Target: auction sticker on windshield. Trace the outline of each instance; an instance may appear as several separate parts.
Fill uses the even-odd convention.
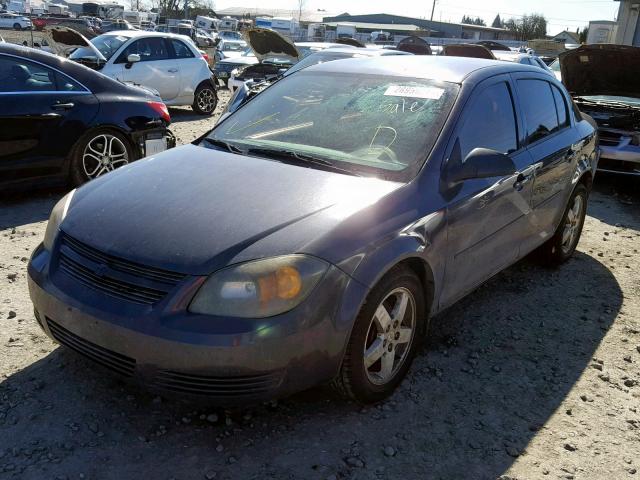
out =
[[[390,85],[384,93],[385,96],[394,96],[414,98],[432,99],[435,100],[440,99],[444,91],[443,89],[434,87],[416,86],[412,86]]]

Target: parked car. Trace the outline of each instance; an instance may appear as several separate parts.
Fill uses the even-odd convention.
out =
[[[243,40],[220,40],[216,48],[215,54],[215,58],[216,62],[226,59],[235,58],[242,56],[247,50],[247,43]],[[249,48],[249,51],[252,55],[252,52]]]
[[[555,76],[552,70],[538,57],[534,55],[525,53],[513,52],[510,51],[508,52],[500,50],[491,51],[497,60],[509,61],[526,65],[530,65],[541,68],[544,71],[551,75]]]
[[[126,86],[72,61],[35,49],[3,43],[0,48],[0,192],[28,185],[70,181],[73,185],[78,185],[147,155],[152,155],[174,146],[175,140],[168,128],[170,117],[166,107],[159,98],[139,88]]]
[[[242,36],[240,32],[234,31],[223,30],[218,32],[218,37],[219,37],[224,40],[242,40]]]
[[[243,85],[246,81],[259,82],[271,77],[278,76],[302,59],[314,53],[333,48],[360,50],[360,48],[328,42],[300,42],[294,43],[274,30],[259,28],[255,28],[245,32],[245,36],[251,49],[257,60],[256,63],[237,67],[231,72],[227,86],[234,91]]]
[[[494,59],[496,58],[491,50],[482,45],[476,44],[446,44],[441,47],[440,55],[447,56],[452,56],[487,59]]]
[[[222,121],[228,115],[236,110],[247,101],[275,82],[287,76],[310,66],[326,62],[350,58],[362,58],[395,55],[412,55],[409,53],[397,50],[376,48],[344,48],[336,47],[318,51],[307,56],[288,69],[284,70],[277,75],[268,76],[261,79],[244,79],[241,75],[244,73],[239,71],[232,81],[238,82],[236,87],[234,84],[234,94],[225,107],[222,114],[218,119],[218,123]]]
[[[68,58],[91,67],[112,78],[149,87],[158,91],[162,99],[168,106],[191,105],[196,114],[211,115],[217,106],[217,96],[215,82],[206,60],[188,37],[169,33],[136,31],[118,31],[98,36],[90,41],[91,46],[76,49]]]
[[[174,394],[208,396],[208,402],[235,405],[286,395],[324,382],[332,382],[340,392],[363,403],[381,401],[401,383],[427,330],[428,319],[534,249],[551,264],[569,260],[579,240],[597,158],[597,135],[592,125],[571,108],[571,99],[562,84],[536,68],[508,62],[426,56],[392,56],[327,62],[304,69],[273,85],[215,127],[205,138],[100,178],[67,195],[54,207],[43,243],[35,249],[28,267],[29,287],[37,319],[48,336],[120,374]]]
[[[27,17],[22,15],[11,13],[6,12],[4,13],[0,13],[0,28],[9,29],[19,30],[28,29],[28,30],[32,28],[32,24],[31,20]]]
[[[60,25],[71,28],[86,36],[92,37],[97,34],[91,21],[87,18],[71,18],[67,16],[41,16],[33,19],[33,25],[36,30],[43,31],[46,27],[54,25]]]
[[[565,52],[560,55],[560,65],[562,80],[573,96],[574,101],[579,109],[594,119],[598,126],[600,141],[600,171],[629,175],[640,176],[640,84],[637,79],[640,66],[640,48],[620,45],[595,44],[582,46],[576,49]]]
[[[105,20],[101,22],[100,28],[100,32],[98,32],[102,34],[115,31],[136,30],[138,29],[135,26],[123,19],[109,20],[111,21]]]

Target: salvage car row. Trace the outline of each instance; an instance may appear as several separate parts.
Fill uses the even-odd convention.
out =
[[[48,336],[123,377],[140,381],[151,389],[181,395],[206,396],[211,403],[229,405],[284,396],[321,383],[330,383],[342,394],[363,403],[376,402],[391,394],[403,379],[428,331],[429,318],[457,301],[497,273],[532,252],[545,263],[559,265],[571,257],[579,241],[600,152],[596,121],[578,109],[565,85],[539,66],[480,58],[410,55],[341,45],[310,54],[297,65],[253,85],[241,84],[223,116],[208,134],[190,144],[163,151],[170,142],[165,104],[146,90],[114,81],[76,62],[24,48],[0,46],[0,54],[12,91],[0,94],[0,102],[23,91],[45,98],[33,118],[42,133],[47,121],[61,128],[55,141],[74,138],[75,128],[85,124],[89,143],[67,143],[71,156],[59,155],[58,166],[78,184],[92,176],[99,177],[67,194],[53,209],[44,239],[29,261],[29,287],[37,321]],[[47,136],[35,151],[36,140],[14,129],[12,161],[35,165],[54,140]],[[596,69],[602,58],[582,50],[575,66],[563,58],[563,77],[582,104],[593,83],[577,88],[570,79],[583,65]],[[262,43],[255,55],[296,56],[296,45]],[[126,53],[124,69],[142,64],[130,55],[157,55],[153,47],[123,52],[124,41],[108,58]],[[120,125],[100,115],[143,108],[158,112],[159,119],[137,110]],[[627,85],[622,78],[601,83],[610,95]],[[91,47],[81,55],[76,60],[94,59]],[[143,154],[146,161],[130,163]]]

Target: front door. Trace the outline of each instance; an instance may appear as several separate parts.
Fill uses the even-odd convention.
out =
[[[123,81],[149,87],[158,91],[163,101],[170,101],[179,96],[180,88],[180,80],[179,63],[171,58],[166,40],[161,37],[148,37],[135,40],[124,49],[115,61],[114,66],[122,65],[122,69],[118,71],[119,79]],[[127,59],[129,54],[136,54],[140,56],[140,61],[135,63],[128,63]]]
[[[518,121],[514,111],[514,99],[512,93],[512,84],[508,76],[499,76],[481,84],[476,88],[463,113],[452,144],[449,160],[459,158],[461,162],[475,148],[488,148],[509,155],[516,168],[516,173],[503,177],[467,180],[457,185],[448,193],[451,198],[447,211],[448,239],[448,253],[444,287],[441,299],[441,306],[450,304],[517,259],[520,251],[520,243],[531,234],[530,219],[530,206],[533,169],[530,153],[520,144],[518,132]]]
[[[96,97],[80,84],[67,76],[44,65],[18,57],[0,54],[0,182],[12,182],[40,177],[45,177],[62,173],[63,163],[71,148],[98,110],[98,105]]]

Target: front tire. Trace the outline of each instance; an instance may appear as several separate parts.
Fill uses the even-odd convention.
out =
[[[73,185],[78,186],[127,164],[134,160],[134,153],[129,141],[124,135],[114,130],[104,128],[100,128],[85,133],[78,141],[72,150],[70,178]]]
[[[573,254],[578,244],[581,234],[586,214],[588,195],[588,191],[584,184],[578,184],[575,188],[570,198],[560,223],[553,237],[552,237],[537,250],[537,256],[543,263],[552,266],[557,266],[567,261]]]
[[[333,382],[333,387],[342,395],[362,403],[372,403],[380,401],[392,394],[405,376],[415,356],[426,322],[427,312],[422,285],[417,275],[407,267],[394,267],[371,291],[356,320],[347,347],[339,375]]]
[[[199,86],[196,90],[192,107],[195,112],[201,115],[212,115],[216,109],[218,98],[215,89],[213,86],[207,83]]]
[[[15,29],[13,30],[21,31],[22,29],[21,25],[18,23],[14,23],[13,28]]]

